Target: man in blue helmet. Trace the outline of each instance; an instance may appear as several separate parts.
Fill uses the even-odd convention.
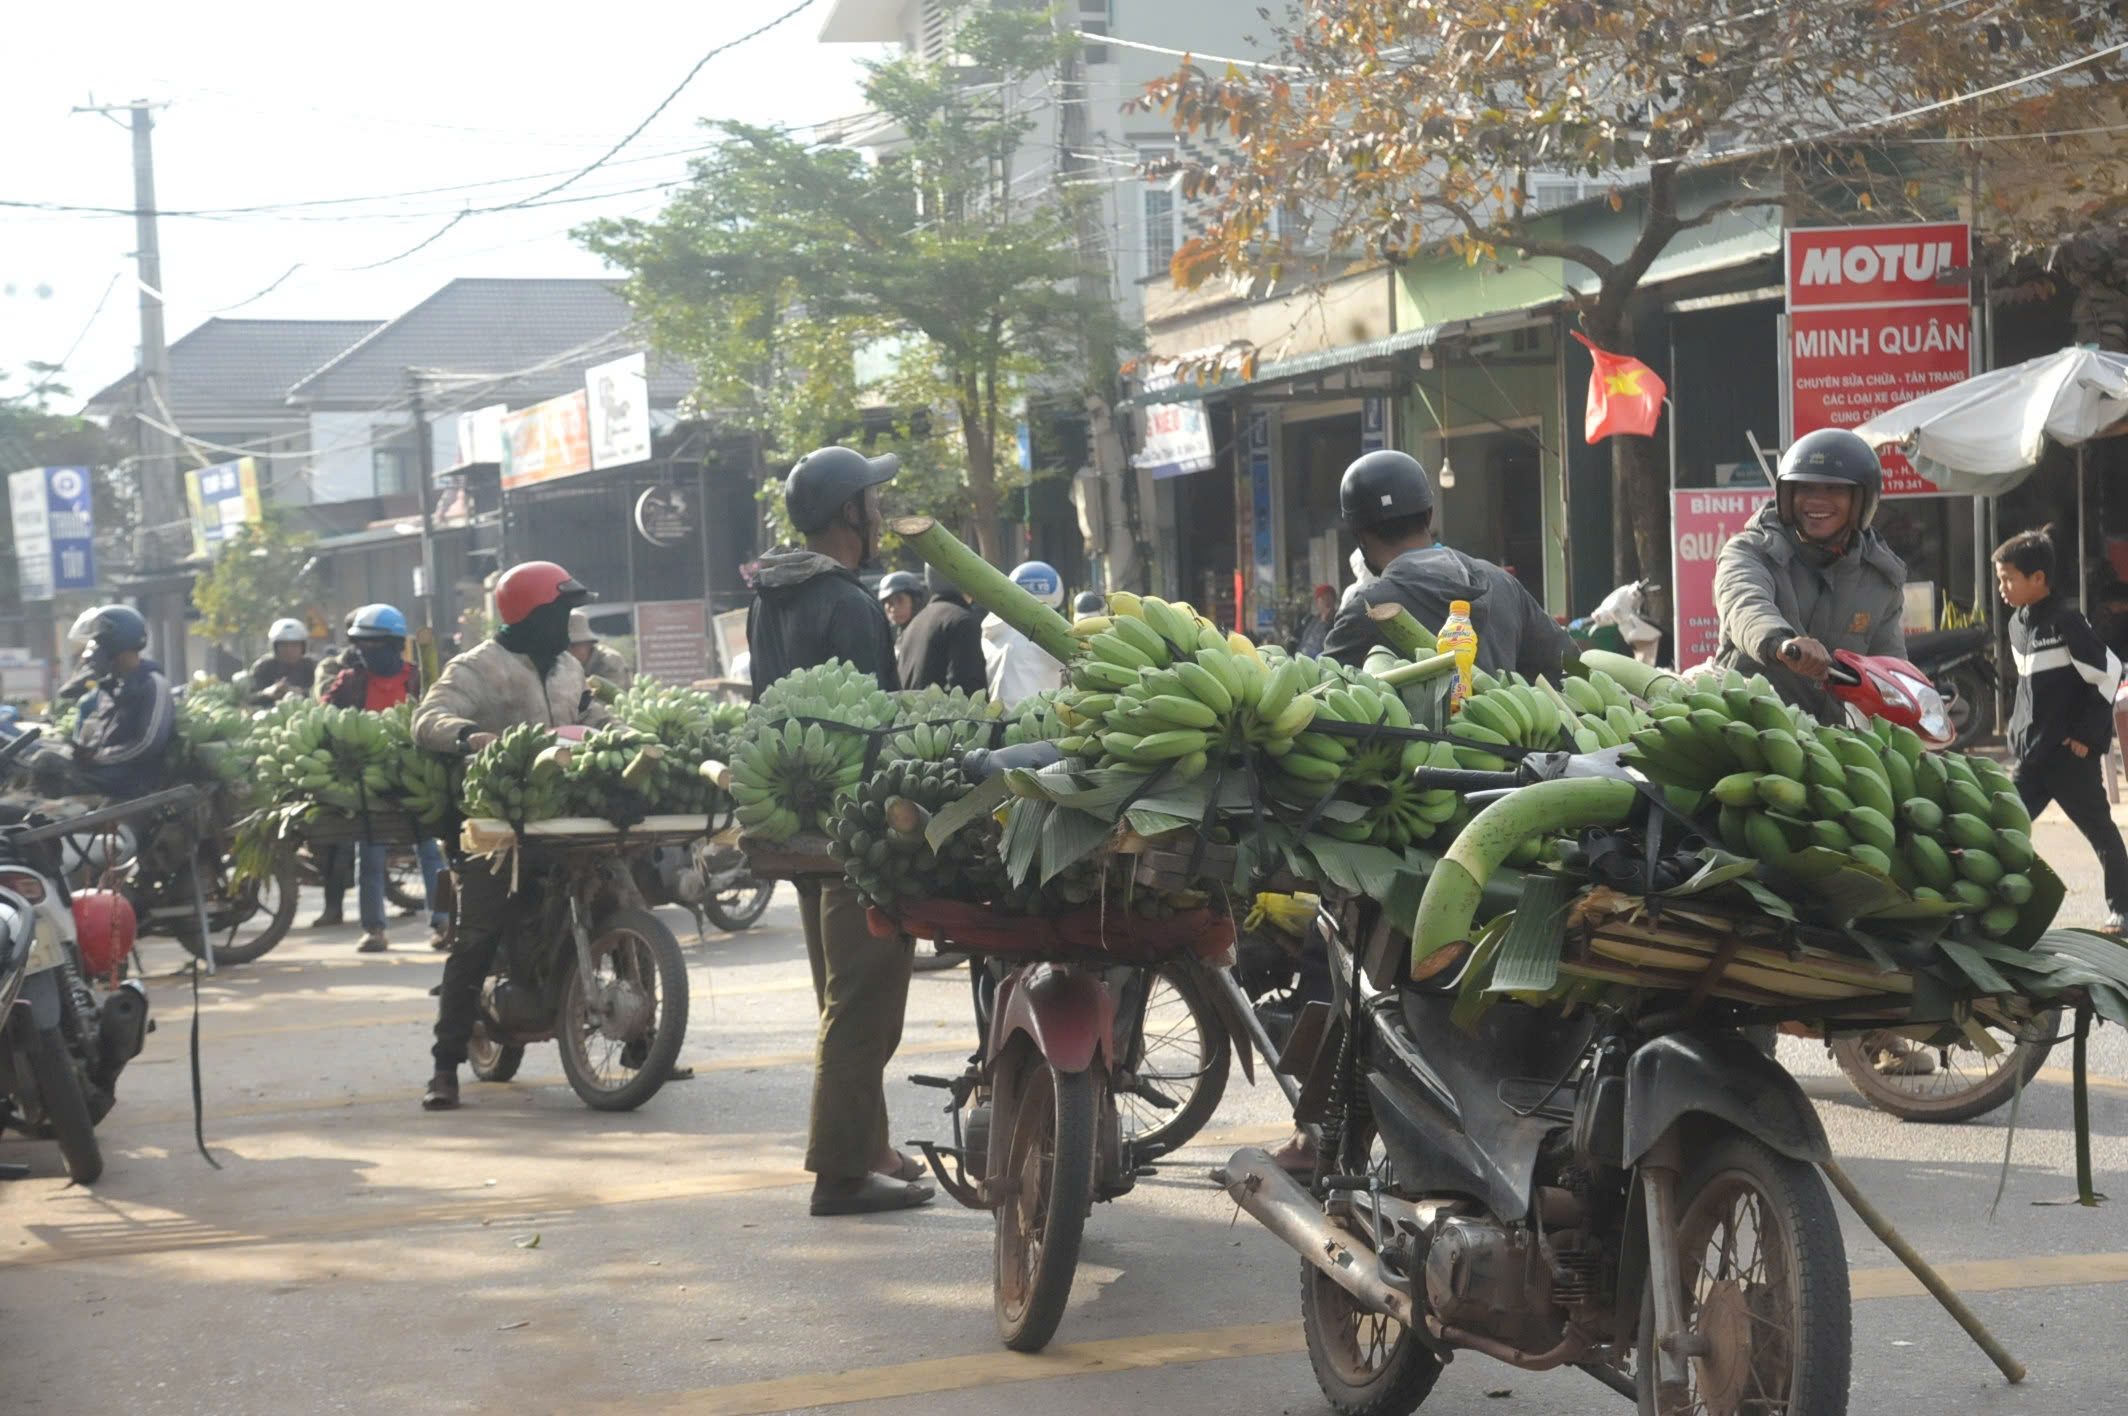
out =
[[[989,697],[1009,708],[1036,694],[1061,688],[1064,666],[1020,632],[992,614],[983,619],[982,631]],[[1059,574],[1046,562],[1030,560],[1017,565],[1010,574],[1011,580],[1050,608],[1062,610],[1063,588]]]
[[[162,787],[175,719],[175,707],[170,684],[157,665],[145,657],[148,638],[145,620],[130,606],[111,604],[85,611],[70,628],[69,639],[86,644],[83,672],[73,683],[82,690],[78,717],[70,742],[63,748],[39,755],[45,763],[65,762],[54,785],[69,791],[91,792],[122,800],[141,796]]]

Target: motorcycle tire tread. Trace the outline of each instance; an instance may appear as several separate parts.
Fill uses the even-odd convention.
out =
[[[30,1063],[46,1123],[59,1146],[71,1181],[82,1186],[94,1183],[102,1173],[103,1161],[81,1076],[75,1066],[63,1036],[55,1029],[39,1030],[30,1043]]]

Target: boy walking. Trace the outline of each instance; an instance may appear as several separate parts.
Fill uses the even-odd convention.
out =
[[[2113,701],[2124,667],[2075,608],[2053,592],[2058,567],[2052,540],[2044,531],[2020,533],[2002,544],[1993,554],[2000,597],[2011,609],[2010,644],[2019,679],[2008,741],[2016,760],[2014,779],[2027,808],[2036,817],[2051,802],[2059,803],[2099,856],[2109,914],[2102,928],[2111,933],[2128,932],[2128,848],[2112,818],[2101,778],[2103,760],[2113,737]]]

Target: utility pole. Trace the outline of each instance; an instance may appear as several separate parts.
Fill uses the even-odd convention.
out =
[[[431,643],[439,643],[438,624],[438,602],[440,595],[434,554],[433,495],[433,450],[429,424],[426,418],[424,381],[420,370],[407,369],[417,458],[421,529],[420,544],[420,574],[425,626]]]
[[[111,116],[122,110],[130,115],[134,176],[137,282],[140,288],[140,367],[142,420],[138,426],[141,461],[142,523],[134,544],[138,571],[149,572],[170,567],[180,559],[175,549],[182,539],[174,437],[162,425],[170,425],[170,372],[164,320],[164,291],[160,263],[152,146],[153,112],[160,105],[136,99],[126,105],[79,105],[72,112]],[[183,596],[159,591],[151,602],[150,618],[158,624],[159,651],[168,668],[184,673]]]

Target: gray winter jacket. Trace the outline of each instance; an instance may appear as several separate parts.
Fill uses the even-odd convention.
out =
[[[1813,637],[1829,650],[1904,657],[1904,564],[1873,531],[1863,531],[1849,551],[1834,558],[1806,545],[1779,518],[1777,503],[1769,503],[1721,552],[1714,584],[1721,636],[1716,662],[1747,674],[1764,672],[1782,698],[1827,722],[1843,721],[1843,706],[1820,686],[1783,665],[1779,648],[1788,638]]]
[[[610,719],[604,704],[587,699],[584,668],[570,653],[561,654],[543,681],[530,657],[513,652],[489,639],[450,660],[413,715],[412,730],[417,745],[435,752],[460,752],[465,737],[475,732],[500,733],[520,724],[601,726]]]

